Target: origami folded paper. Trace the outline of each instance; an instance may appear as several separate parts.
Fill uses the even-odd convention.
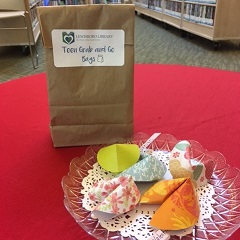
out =
[[[136,182],[150,182],[158,180],[161,180],[165,174],[167,170],[166,166],[159,160],[155,157],[150,155],[145,155],[145,157],[141,160],[136,163],[129,168],[118,175],[119,176],[132,176],[133,180]]]
[[[214,169],[214,164],[213,160],[210,160],[202,162],[198,161],[194,159],[191,159],[191,144],[187,141],[182,141],[178,143],[177,143],[173,149],[170,153],[169,168],[169,170],[173,178],[180,178],[191,177],[194,182],[193,182],[196,187],[202,186],[206,184],[208,179],[210,178]]]
[[[97,154],[97,159],[100,166],[106,170],[116,174],[121,172],[127,169],[137,162],[139,160],[140,154],[140,150],[137,144],[114,144],[112,145],[108,146],[100,149]]]
[[[163,180],[155,184],[148,190],[144,193],[140,200],[140,203],[151,204],[161,204],[161,205],[153,216],[150,222],[150,225],[158,229],[165,230],[179,230],[188,228],[194,226],[198,220],[200,212],[200,208],[198,202],[198,198],[193,185],[191,178],[180,178],[176,179],[168,180]]]
[[[135,208],[139,201],[141,196],[139,191],[131,176],[126,177],[122,176],[120,177],[114,178],[110,180],[103,180],[98,182],[94,184],[93,188],[89,192],[89,197],[91,201],[98,205],[92,210],[93,215],[99,219],[104,220],[108,220],[126,212],[130,211]]]

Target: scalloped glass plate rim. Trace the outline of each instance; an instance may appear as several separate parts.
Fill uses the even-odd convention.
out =
[[[205,228],[200,228],[196,227],[191,235],[187,235],[188,239],[197,239],[201,240],[210,239],[226,239],[234,233],[240,226],[240,173],[239,169],[231,167],[226,163],[226,160],[220,152],[214,151],[210,152],[202,148],[201,144],[193,140],[187,140],[191,143],[192,157],[196,158],[201,161],[204,159],[214,159],[216,163],[212,177],[209,182],[214,185],[215,190],[215,194],[214,198],[216,202],[214,209],[216,210],[211,219],[205,221]],[[92,164],[96,162],[96,157],[97,151],[105,145],[99,145],[95,146],[89,146],[83,156],[74,158],[70,163],[69,172],[67,175],[62,178],[62,188],[64,192],[64,205],[67,210],[80,226],[90,235],[91,235],[97,239],[112,240],[125,239],[123,240],[134,240],[137,238],[130,236],[124,239],[121,235],[120,232],[110,232],[106,229],[101,227],[97,219],[91,218],[91,213],[82,207],[82,200],[83,196],[80,192],[82,188],[81,182],[84,177],[88,175],[88,170],[92,169]],[[160,134],[160,136],[147,147],[154,150],[162,150],[171,151],[171,150],[179,140],[169,134]],[[148,140],[150,135],[143,133],[139,133],[126,143],[135,143],[140,146]],[[176,236],[172,236],[171,239],[180,239]]]

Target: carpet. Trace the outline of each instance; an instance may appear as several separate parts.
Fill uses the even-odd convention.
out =
[[[0,84],[0,110],[1,114],[0,123],[0,183],[1,187],[0,204],[0,239],[9,240],[77,240],[81,239],[88,240],[93,239],[79,227],[65,209],[63,203],[63,194],[61,186],[61,178],[67,174],[71,159],[84,153],[86,147],[54,148],[50,137],[47,86],[45,72]],[[207,68],[189,67],[177,65],[137,64],[135,68],[134,113],[134,131],[151,134],[155,132],[170,133],[178,139],[197,140],[205,148],[212,151],[220,151],[226,158],[228,163],[233,167],[240,167],[239,159],[240,153],[240,73]],[[229,240],[237,239],[240,233],[238,229]]]

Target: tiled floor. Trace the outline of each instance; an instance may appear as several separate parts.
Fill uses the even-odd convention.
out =
[[[1,82],[21,77],[38,73],[45,71],[44,58],[44,52],[43,50],[41,38],[38,39],[37,46],[39,67],[36,69],[34,69],[32,63],[30,55],[26,56],[22,55],[21,47],[17,46],[9,47],[4,47],[0,48],[0,82]]]

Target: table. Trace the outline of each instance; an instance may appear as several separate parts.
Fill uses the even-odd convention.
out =
[[[0,85],[0,110],[1,114],[0,121],[0,184],[1,188],[0,203],[0,239],[9,240],[92,240],[93,238],[83,231],[65,209],[63,203],[63,192],[61,186],[61,178],[68,173],[69,163],[74,157],[83,155],[87,147],[54,148],[50,137],[46,74],[42,73],[7,82]],[[240,168],[240,112],[239,108],[240,96],[240,73],[205,68],[191,67],[177,65],[137,64],[135,68],[134,113],[134,133],[141,132],[151,134],[155,132],[170,133],[178,139],[197,140],[205,149],[220,151],[226,158],[228,163],[233,167]],[[239,228],[229,239],[238,239],[240,232]]]

